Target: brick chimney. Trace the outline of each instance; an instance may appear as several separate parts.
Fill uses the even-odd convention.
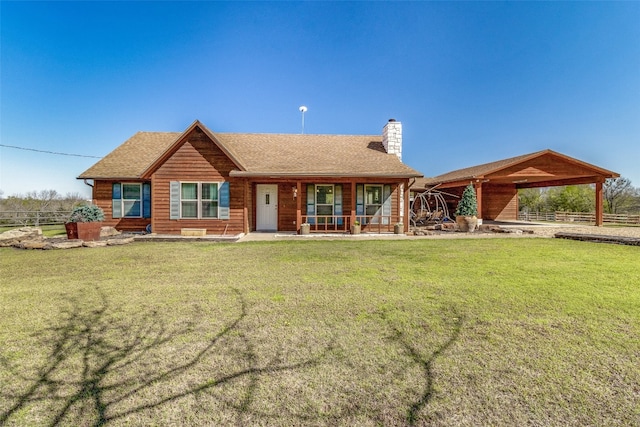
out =
[[[402,160],[402,124],[394,119],[389,119],[388,123],[384,126],[382,134],[383,145],[388,154],[396,154],[399,159]]]

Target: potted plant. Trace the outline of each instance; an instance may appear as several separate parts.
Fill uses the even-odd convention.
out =
[[[360,234],[361,232],[361,226],[360,222],[356,220],[351,227],[351,234]]]
[[[70,216],[65,224],[68,239],[93,240],[99,240],[104,216],[103,210],[99,207],[94,205],[82,205],[74,208]]]
[[[477,202],[475,190],[472,184],[469,184],[464,190],[455,212],[456,222],[460,230],[464,232],[472,232],[476,229],[478,221],[477,216],[478,213],[477,208]]]
[[[310,224],[305,222],[300,225],[300,234],[303,235],[308,235],[310,232]]]
[[[394,225],[394,234],[402,234],[404,230],[404,226],[403,223],[397,223],[395,224]]]

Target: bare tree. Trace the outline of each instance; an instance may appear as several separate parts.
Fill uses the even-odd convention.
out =
[[[620,176],[619,178],[607,179],[603,186],[603,197],[606,203],[605,206],[605,210],[609,213],[615,214],[620,212],[627,211],[635,205],[637,206],[638,190],[633,187],[630,180]]]
[[[32,191],[25,194],[16,194],[0,200],[0,212],[3,212],[3,218],[17,224],[28,225],[30,224],[39,225],[42,220],[59,222],[64,220],[75,205],[85,199],[78,193],[69,193],[64,197],[55,190],[42,190],[40,191]]]

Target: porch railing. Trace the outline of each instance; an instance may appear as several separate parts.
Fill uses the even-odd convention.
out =
[[[349,232],[352,224],[350,215],[302,215],[302,222],[310,225],[310,232]],[[385,215],[357,215],[356,220],[361,224],[361,230],[365,232],[374,232],[378,233],[385,232],[393,232],[395,224],[401,222],[401,218],[397,216]]]

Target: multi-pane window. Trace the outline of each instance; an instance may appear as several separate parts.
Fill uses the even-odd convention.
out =
[[[382,215],[382,208],[384,199],[383,196],[383,186],[379,185],[365,185],[365,214],[368,216],[377,216]],[[372,218],[371,222],[376,224],[379,220],[379,218]]]
[[[318,218],[318,222],[321,224],[326,222],[329,223],[333,223],[334,205],[334,185],[316,185],[316,211],[318,216],[326,216],[330,218]]]
[[[182,182],[180,190],[180,196],[181,218],[218,218],[218,183],[192,183]]]
[[[204,218],[218,218],[218,183],[202,183],[201,186],[202,190],[201,205],[201,216]]]
[[[142,215],[141,203],[142,189],[142,185],[138,183],[131,184],[123,183],[122,186],[122,211],[124,217],[131,217],[140,218]]]
[[[114,182],[112,185],[112,218],[150,218],[150,183],[126,183]]]

